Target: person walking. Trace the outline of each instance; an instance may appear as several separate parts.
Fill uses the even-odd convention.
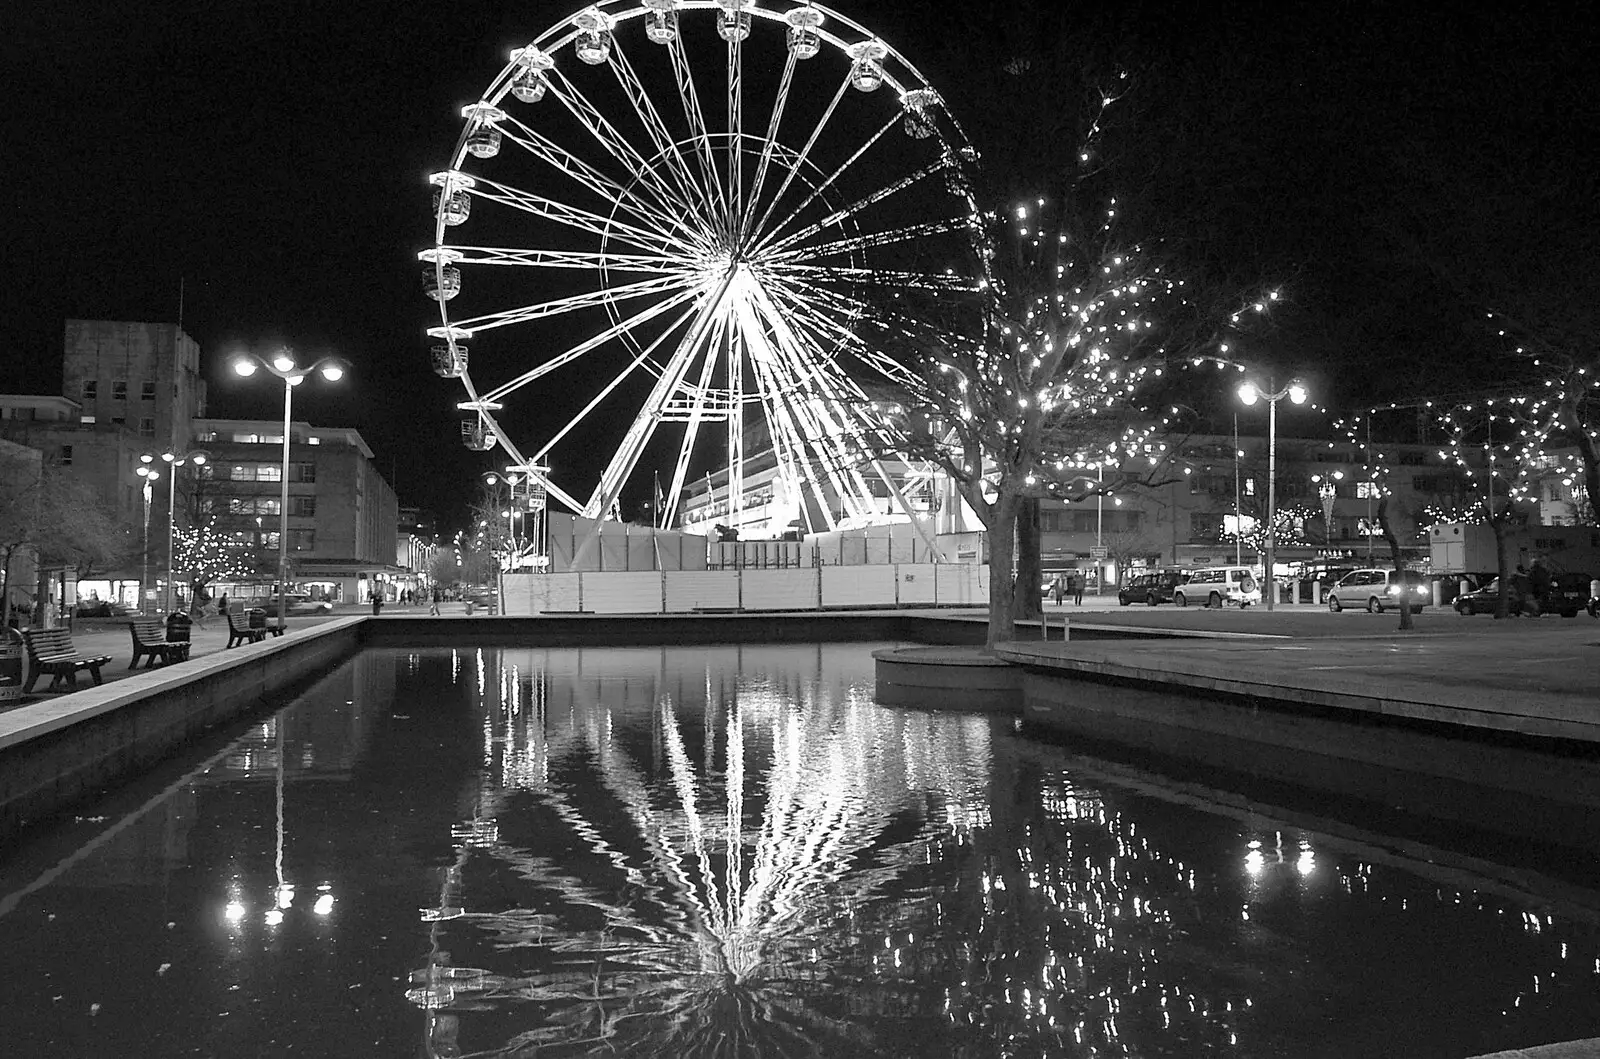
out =
[[[371,593],[372,614],[379,617],[384,601],[384,597],[381,589],[374,589]]]
[[[229,604],[227,593],[223,592],[218,596],[216,606],[216,613],[220,615],[227,615]]]
[[[429,613],[436,616],[441,614],[440,605],[442,598],[442,593],[439,587],[434,585],[431,592]]]
[[[1064,599],[1065,594],[1064,575],[1057,573],[1052,581],[1051,588],[1051,593],[1053,601],[1056,606],[1060,606]]]
[[[1075,605],[1081,606],[1084,587],[1084,578],[1078,572],[1071,575],[1070,586]]]

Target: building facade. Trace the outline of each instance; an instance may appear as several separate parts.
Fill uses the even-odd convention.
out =
[[[376,589],[392,596],[405,571],[396,562],[399,510],[395,493],[372,463],[373,453],[357,431],[349,428],[318,428],[298,421],[291,424],[288,469],[288,552],[291,589],[334,602],[362,602]],[[199,419],[194,421],[194,444],[209,453],[210,461],[197,472],[194,514],[197,519],[214,519],[217,528],[255,552],[263,584],[275,579],[279,551],[283,478],[283,421]]]

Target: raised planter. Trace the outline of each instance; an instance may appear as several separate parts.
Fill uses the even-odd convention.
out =
[[[895,647],[875,651],[876,702],[885,705],[928,709],[1022,713],[1021,669],[987,653],[982,647],[971,646]]]

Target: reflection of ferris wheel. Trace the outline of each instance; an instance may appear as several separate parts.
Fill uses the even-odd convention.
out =
[[[518,49],[478,102],[471,104],[449,169],[435,175],[435,246],[422,252],[426,290],[440,304],[441,324],[432,329],[434,370],[466,387],[463,439],[470,449],[504,448],[515,464],[545,481],[553,499],[588,517],[604,517],[641,467],[672,472],[657,523],[671,526],[687,477],[715,469],[725,492],[718,519],[737,525],[741,508],[771,503],[774,532],[798,517],[812,531],[872,521],[883,512],[889,474],[851,446],[866,430],[867,391],[904,375],[904,368],[855,341],[851,324],[902,287],[957,288],[968,206],[950,193],[950,169],[968,149],[931,88],[902,56],[859,25],[821,6],[738,0],[617,0],[584,9]]]

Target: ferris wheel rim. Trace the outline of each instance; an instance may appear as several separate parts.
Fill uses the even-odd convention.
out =
[[[868,43],[879,50],[874,53],[884,63],[880,69],[881,83],[897,91],[903,109],[893,113],[888,122],[833,174],[825,179],[820,187],[810,181],[812,192],[779,223],[767,229],[767,239],[772,239],[827,190],[827,186],[867,150],[910,110],[905,98],[908,92],[921,91],[932,93],[927,81],[903,55],[864,27],[833,9],[822,5],[795,3],[777,7],[746,7],[741,9],[748,15],[775,22],[784,22],[790,13],[800,10],[815,11],[821,16],[824,24],[814,27],[817,39],[847,57],[853,57],[852,49]],[[783,186],[773,197],[766,213],[756,225],[757,230],[763,228],[791,183],[807,164],[816,165],[805,156],[832,114],[832,107],[824,115],[804,149],[797,154],[793,147],[774,138],[782,106],[781,98],[772,116],[772,126],[764,135],[757,131],[745,131],[741,125],[713,133],[706,130],[697,138],[693,133],[672,142],[671,147],[681,160],[691,142],[703,147],[713,140],[720,140],[731,155],[737,155],[740,160],[736,167],[730,160],[729,168],[742,170],[748,144],[761,146],[761,168],[765,167],[774,157],[784,152],[793,157],[784,159],[786,172]],[[462,409],[476,411],[481,421],[493,435],[493,444],[503,447],[521,470],[536,466],[560,437],[577,425],[578,420],[571,421],[531,459],[526,458],[496,416],[498,399],[529,383],[532,379],[480,388],[467,368],[458,375],[469,400],[460,403]],[[667,263],[673,259],[666,245],[654,246],[649,233],[634,229],[630,234],[641,242],[625,247],[625,251],[611,254],[608,249],[620,197],[613,201],[611,215],[603,220],[597,215],[587,219],[601,224],[601,251],[590,256],[598,265],[602,289],[611,292],[610,269],[614,264],[665,277],[675,272]],[[537,264],[544,268],[558,254],[542,250],[524,251],[512,249],[463,247],[449,241],[445,210],[439,207],[436,211],[432,262],[441,273],[447,261],[475,264]],[[579,19],[596,12],[606,18],[609,28],[651,14],[654,9],[632,0],[619,0],[588,7],[557,22],[534,39],[528,48],[550,56],[570,45],[584,32],[577,24]],[[514,318],[516,313],[502,314],[501,320],[485,317],[453,319],[446,297],[438,300],[441,326],[429,332],[441,332],[453,348],[458,336],[469,337],[478,330],[528,321]],[[465,109],[490,108],[504,119],[515,121],[499,109],[511,92],[513,79],[525,66],[519,57],[525,50],[521,48],[500,72],[477,102]],[[464,127],[451,158],[451,164],[445,175],[444,190],[448,193],[452,180],[481,181],[485,187],[494,187],[494,182],[485,177],[465,173],[470,157],[469,142],[475,127],[470,121]],[[971,152],[965,136],[951,114],[941,111],[942,125],[936,139],[944,153],[943,165],[949,165],[952,155],[961,152]],[[820,280],[831,273],[836,279],[847,274],[850,270],[841,271],[839,266],[825,267],[820,264],[774,259],[775,268],[793,273],[798,277],[809,267],[812,279]],[[728,5],[717,0],[680,0],[674,9],[680,12],[725,10]],[[675,278],[664,279],[654,293],[660,293],[669,288],[678,288],[678,295],[687,291],[694,297],[693,284],[680,267]],[[593,514],[594,498],[582,505],[551,482],[546,481],[552,496],[568,507]],[[854,255],[869,247],[869,243],[852,244],[845,238],[830,244],[829,256],[834,253]],[[551,92],[560,98],[555,77],[563,78],[562,85],[582,99],[581,90],[565,78],[563,73],[556,71],[551,74]],[[796,234],[791,232],[778,249],[782,251],[798,239],[808,238],[825,225],[813,224],[810,230]],[[740,396],[739,403],[759,404],[767,400],[768,394],[779,390],[760,390]],[[802,328],[819,335],[830,330],[824,320],[802,320]],[[615,326],[620,326],[616,301],[607,297],[602,303]],[[681,371],[675,385],[686,392],[701,392]],[[809,385],[822,374],[813,365],[795,386]],[[664,199],[672,194],[669,182],[661,181],[652,190]],[[702,281],[698,296],[703,304],[713,304],[707,297],[713,285]],[[618,333],[636,350],[638,337],[624,328]],[[582,211],[570,212],[565,217],[580,228],[586,219],[579,215]],[[651,160],[651,165],[667,165],[666,151],[661,150]],[[954,231],[960,226],[957,219],[945,218],[946,231]],[[906,281],[933,279],[925,274],[907,274]],[[849,77],[839,87],[835,104],[849,86]],[[861,233],[853,214],[841,215]],[[539,312],[560,310],[537,305],[529,308]],[[634,173],[629,183],[638,183],[646,174]],[[823,429],[824,433],[838,428],[830,424],[826,429],[812,423],[810,428]],[[483,252],[476,258],[467,257],[466,250]],[[616,42],[616,54],[620,57],[624,55],[620,42]],[[730,41],[730,55],[737,54],[738,46]],[[794,66],[792,57],[785,72],[786,79]],[[840,330],[834,337],[844,341],[848,336]],[[869,270],[859,268],[859,278],[865,278]],[[769,298],[766,311],[777,311]],[[884,240],[888,237],[884,232],[872,237]],[[570,111],[572,105],[567,99],[561,99]],[[748,228],[748,214],[740,223]],[[713,180],[712,188],[721,191]],[[575,260],[583,255],[568,255]],[[736,339],[730,335],[728,342],[733,343]],[[940,166],[928,167],[931,172]],[[840,34],[849,30],[849,36]]]

